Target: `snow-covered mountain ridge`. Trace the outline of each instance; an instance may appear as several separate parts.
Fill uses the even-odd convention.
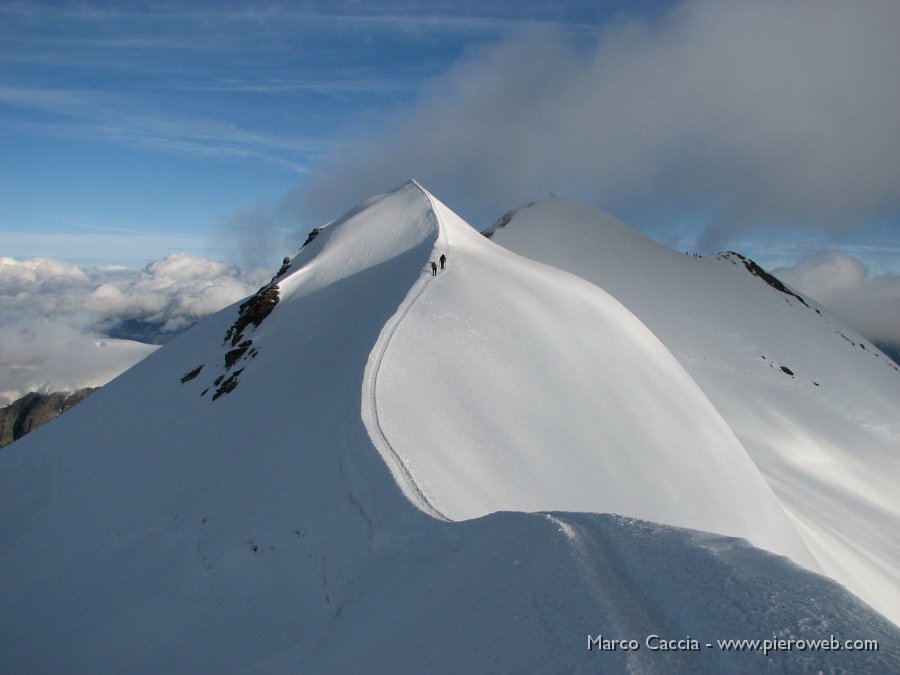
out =
[[[583,276],[523,258],[485,239],[414,182],[368,201],[323,229],[262,292],[199,323],[60,418],[0,452],[0,581],[5,589],[0,618],[0,671],[82,672],[364,672],[408,671],[453,672],[629,670],[643,672],[813,672],[835,668],[875,673],[900,670],[900,630],[834,582],[733,536],[816,567],[807,536],[709,395],[642,317]],[[717,639],[775,637],[879,640],[880,651],[737,653],[713,647]],[[587,651],[588,634],[642,641],[650,634],[703,641],[698,652]],[[447,268],[432,277],[428,262],[447,254]]]
[[[456,521],[502,510],[564,510],[620,513],[670,524],[746,537],[755,543],[815,568],[815,564],[742,447],[681,366],[633,314],[601,289],[567,273],[518,257],[492,244],[435,199],[433,206],[441,231],[436,250],[448,255],[449,268],[435,278],[424,276],[401,309],[402,322],[379,341],[378,380],[368,397],[377,402],[381,429],[415,483],[435,509]]]
[[[637,315],[677,358],[725,420],[776,495],[826,574],[836,578],[896,621],[900,621],[900,495],[896,488],[900,474],[900,373],[894,363],[858,333],[811,300],[783,286],[742,255],[731,253],[712,258],[700,258],[672,252],[586,204],[552,197],[512,214],[491,238],[511,250],[571,272],[607,290]]]

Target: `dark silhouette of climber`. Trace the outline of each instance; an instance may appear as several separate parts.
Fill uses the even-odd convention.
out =
[[[440,270],[444,270],[446,262],[446,257],[443,253],[439,258],[440,264]]]
[[[437,264],[433,261],[431,261],[430,264],[431,266],[432,276],[436,276],[437,272]]]

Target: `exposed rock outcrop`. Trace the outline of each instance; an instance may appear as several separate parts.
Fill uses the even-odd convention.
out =
[[[71,408],[92,393],[97,388],[84,388],[73,392],[56,392],[47,394],[35,392],[31,392],[0,410],[0,447],[7,445],[42,425],[50,421]]]

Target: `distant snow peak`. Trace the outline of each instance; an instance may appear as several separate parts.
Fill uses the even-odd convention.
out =
[[[569,272],[607,291],[640,319],[675,357],[722,417],[824,571],[894,620],[900,623],[900,549],[887,533],[900,529],[900,455],[897,405],[900,395],[896,366],[843,321],[786,285],[743,254],[724,252],[715,260],[699,260],[659,245],[595,208],[569,200],[546,200],[512,215],[506,227],[495,230],[494,242],[526,257]]]

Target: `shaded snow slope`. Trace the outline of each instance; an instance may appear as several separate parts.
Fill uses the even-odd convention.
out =
[[[442,231],[434,257],[445,252],[450,265],[436,277],[424,276],[384,332],[368,364],[372,375],[362,400],[373,400],[382,433],[393,450],[384,456],[413,500],[455,521],[501,510],[560,510],[610,512],[738,536],[815,568],[815,564],[769,488],[733,434],[681,366],[636,317],[605,292],[572,275],[513,255],[487,240],[431,196]]]
[[[493,241],[518,253],[571,272],[605,289],[637,315],[681,362],[738,437],[794,521],[824,571],[900,623],[900,419],[900,374],[895,364],[852,329],[807,298],[782,292],[751,272],[752,264],[735,254],[703,259],[670,251],[588,205],[552,197],[515,213],[493,233]]]
[[[360,415],[364,370],[383,330],[414,289],[439,235],[430,202],[414,184],[369,202],[331,225],[300,252],[274,286],[244,304],[244,322],[237,304],[199,323],[63,416],[0,452],[0,672],[152,673],[165,672],[492,672],[629,670],[643,672],[812,672],[834,668],[881,674],[898,669],[899,631],[831,581],[737,540],[605,515],[499,513],[466,522],[446,522],[430,517],[409,503],[370,439]],[[790,637],[880,640],[879,652],[797,652],[732,654],[713,647],[683,654],[587,652],[587,634],[642,639],[649,634],[702,639]]]
[[[548,514],[500,513],[461,523],[436,523],[397,550],[386,551],[368,581],[368,589],[343,613],[338,629],[326,635],[311,653],[298,646],[273,655],[252,672],[292,672],[314,668],[317,672],[576,673],[629,672],[647,674],[747,673],[896,672],[900,664],[900,635],[898,629],[837,584],[738,540],[609,515],[560,513]],[[857,634],[879,642],[878,652],[793,650],[774,653],[721,650],[717,641],[753,634],[756,639],[838,639],[841,643]],[[588,651],[588,636],[638,641],[637,651]],[[668,640],[695,640],[695,651],[652,651],[645,640],[653,634]]]

